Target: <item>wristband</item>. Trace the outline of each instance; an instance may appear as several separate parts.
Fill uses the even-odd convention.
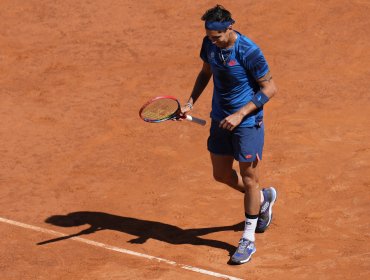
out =
[[[269,97],[267,96],[260,90],[254,95],[251,101],[252,102],[255,104],[258,109],[260,108],[269,101]]]

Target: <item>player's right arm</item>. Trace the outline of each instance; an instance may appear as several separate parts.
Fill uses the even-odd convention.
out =
[[[183,106],[182,107],[180,112],[185,113],[191,110],[193,105],[202,93],[208,84],[210,79],[212,75],[211,68],[209,63],[203,62],[203,64],[202,68],[197,77],[191,94],[189,98],[187,103]]]

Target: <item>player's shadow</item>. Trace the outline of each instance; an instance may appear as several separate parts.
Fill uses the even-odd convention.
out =
[[[101,212],[91,212],[83,211],[70,213],[66,215],[55,215],[48,218],[44,222],[63,227],[72,227],[76,226],[89,225],[90,227],[77,233],[40,242],[36,245],[42,245],[67,239],[83,235],[91,234],[103,230],[113,230],[133,235],[138,237],[127,242],[138,244],[144,244],[149,238],[176,245],[181,244],[203,245],[226,250],[231,254],[235,251],[236,247],[222,241],[199,237],[211,233],[225,231],[239,231],[243,230],[244,224],[243,222],[234,225],[204,228],[184,229],[176,226],[154,221],[142,220],[134,218],[119,216]]]

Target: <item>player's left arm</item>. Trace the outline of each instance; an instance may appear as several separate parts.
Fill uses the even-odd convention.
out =
[[[270,100],[278,91],[277,87],[274,81],[270,72],[269,70],[266,75],[259,79],[257,81],[260,87],[260,91],[262,91]]]
[[[261,78],[257,79],[257,83],[260,85],[260,89],[254,97],[251,102],[248,103],[235,113],[227,117],[220,122],[220,127],[225,129],[232,130],[241,123],[244,117],[251,113],[257,109],[263,106],[274,96],[275,96],[278,90],[272,77],[270,71]]]
[[[240,109],[239,113],[241,113],[241,114],[243,118],[254,111],[255,110],[260,108],[266,104],[272,97],[276,95],[277,91],[278,91],[274,81],[270,72],[269,70],[264,76],[256,80],[259,85],[261,89],[256,93],[251,102],[250,102]]]

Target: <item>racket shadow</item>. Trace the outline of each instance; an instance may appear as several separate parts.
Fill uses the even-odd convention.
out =
[[[72,227],[76,226],[89,225],[90,227],[74,234],[47,240],[37,243],[37,245],[43,245],[68,239],[74,237],[91,234],[103,230],[112,230],[133,235],[138,237],[127,241],[130,243],[139,244],[143,244],[149,239],[153,239],[176,245],[185,244],[208,246],[228,251],[230,255],[235,251],[236,247],[225,242],[218,240],[203,238],[200,236],[212,233],[224,231],[239,231],[243,230],[244,222],[239,223],[234,225],[204,228],[183,229],[176,226],[155,221],[142,220],[134,218],[114,215],[101,212],[95,212],[82,211],[66,214],[68,215],[55,215],[50,217],[45,220],[46,223],[62,227]]]

